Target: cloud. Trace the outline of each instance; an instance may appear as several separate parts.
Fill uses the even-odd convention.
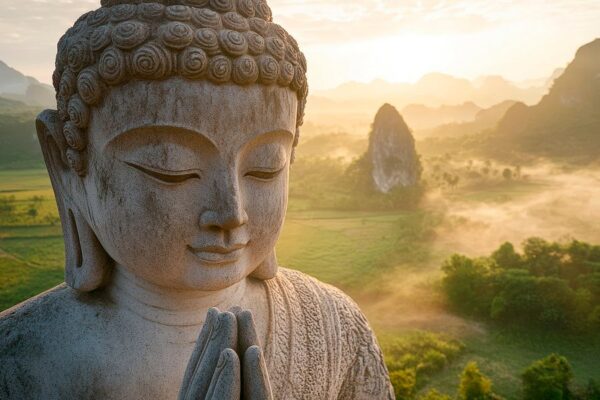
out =
[[[99,1],[93,0],[52,0],[2,0],[2,11],[0,15],[0,59],[24,73],[31,75],[45,82],[50,82],[53,69],[57,41],[80,15],[99,6]]]
[[[442,70],[446,72],[471,76],[489,73],[490,66],[495,69],[491,72],[523,77],[543,75],[566,62],[578,46],[600,35],[597,22],[600,17],[600,2],[596,0],[293,0],[268,0],[273,10],[275,20],[293,34],[311,61],[311,65],[319,65],[319,69],[311,69],[309,77],[319,88],[339,84],[343,80],[367,80],[379,77],[397,81],[396,75],[413,79],[432,70]],[[17,69],[47,83],[51,80],[57,41],[80,15],[99,6],[100,0],[2,0],[2,11],[0,15],[0,59]],[[382,56],[381,49],[410,54],[412,68],[402,62],[402,70],[398,72],[393,60]],[[544,54],[533,60],[530,51],[548,40],[554,43],[551,48],[544,46]],[[360,66],[353,66],[358,63],[356,54],[361,54]],[[340,74],[340,65],[344,66],[344,73]],[[494,53],[488,50],[494,45]],[[510,65],[502,60],[510,59]]]
[[[596,22],[600,11],[600,3],[596,0],[530,0],[526,2],[519,0],[370,0],[348,2],[347,0],[274,0],[269,1],[274,11],[274,18],[296,35],[301,42],[307,44],[337,43],[350,40],[365,40],[393,35],[412,34],[439,35],[455,35],[477,33],[505,25],[551,19],[566,24],[577,21]]]
[[[481,31],[493,26],[494,22],[487,16],[481,13],[477,14],[468,7],[470,1],[459,1],[451,2],[439,0],[409,1],[372,0],[358,2],[350,2],[337,0],[300,2],[280,0],[272,2],[276,21],[287,27],[304,43],[309,44],[336,43],[346,41],[360,41],[400,34],[405,32],[426,34],[461,33]]]

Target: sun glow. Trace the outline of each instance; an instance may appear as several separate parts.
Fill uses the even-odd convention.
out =
[[[309,60],[309,79],[313,90],[330,88],[347,81],[369,82],[378,78],[393,82],[411,82],[430,72],[441,72],[471,79],[483,75],[501,75],[513,80],[537,79],[549,76],[555,68],[563,67],[573,56],[576,48],[600,36],[600,3],[595,0],[529,0],[525,2],[514,0],[489,1],[465,0],[404,0],[400,1],[368,0],[347,1],[337,0],[269,0],[275,20],[295,36]],[[46,83],[51,81],[56,42],[79,15],[98,6],[99,0],[49,2],[40,0],[4,0],[0,23],[0,59],[13,67]]]

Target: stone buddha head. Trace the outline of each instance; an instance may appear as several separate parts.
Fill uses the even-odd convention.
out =
[[[175,289],[213,291],[223,289],[249,276],[265,279],[273,277],[278,269],[273,249],[283,223],[287,201],[288,172],[298,137],[307,95],[306,62],[295,40],[280,26],[272,22],[271,11],[264,0],[172,0],[138,1],[103,0],[101,8],[83,15],[60,40],[53,79],[57,94],[57,111],[47,109],[37,119],[38,134],[57,200],[65,239],[67,284],[80,291],[92,291],[108,283],[114,264],[151,283]]]

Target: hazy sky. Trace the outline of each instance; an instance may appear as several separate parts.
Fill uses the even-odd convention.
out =
[[[427,72],[438,71],[472,79],[485,74],[500,74],[516,81],[549,76],[555,68],[565,66],[572,58],[578,47],[600,36],[600,0],[321,0],[269,0],[275,19],[296,37],[309,61],[309,79],[313,89],[329,88],[348,80],[367,82],[379,78],[391,81],[414,81]],[[99,0],[0,0],[0,59],[15,68],[44,82],[50,82],[57,40],[81,13],[99,7]]]

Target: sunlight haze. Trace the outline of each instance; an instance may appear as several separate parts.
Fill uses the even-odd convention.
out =
[[[367,0],[357,1],[335,0],[270,0],[275,21],[286,27],[297,39],[310,62],[309,79],[314,90],[331,88],[348,81],[368,82],[378,79],[394,82],[414,82],[427,73],[436,71],[470,79],[483,75],[501,75],[516,82],[549,77],[555,68],[564,67],[580,45],[600,36],[600,2],[593,0],[506,0],[486,1],[464,0],[445,1],[439,0]],[[0,16],[0,59],[12,67],[45,83],[50,83],[57,40],[81,13],[99,7],[99,0],[3,0]]]

